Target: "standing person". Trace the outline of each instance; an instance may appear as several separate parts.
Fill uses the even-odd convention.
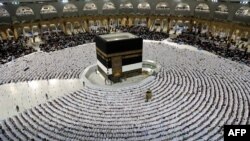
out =
[[[247,53],[248,49],[247,46],[245,46],[244,51],[243,57],[241,58],[246,58],[247,57]]]
[[[19,112],[19,107],[20,106],[16,105],[16,111]]]
[[[46,92],[45,96],[48,101],[48,94]]]
[[[225,55],[226,55],[227,58],[229,54],[230,43],[227,43]]]
[[[152,92],[149,88],[146,93],[146,102],[148,102],[152,97]]]

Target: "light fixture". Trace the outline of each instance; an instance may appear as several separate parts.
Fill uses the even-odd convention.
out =
[[[11,3],[14,5],[17,5],[21,2],[17,1],[12,1]]]
[[[240,4],[244,4],[244,5],[248,4],[249,0],[241,0],[240,3]]]
[[[68,0],[62,0],[62,3],[68,3]]]

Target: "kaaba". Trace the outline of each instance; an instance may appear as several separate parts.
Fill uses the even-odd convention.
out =
[[[98,70],[105,78],[110,80],[115,83],[119,82],[123,79],[121,78],[126,78],[142,74],[142,63],[143,43],[143,39],[130,33],[111,33],[113,34],[100,35],[95,38],[96,46],[97,62],[97,66]]]

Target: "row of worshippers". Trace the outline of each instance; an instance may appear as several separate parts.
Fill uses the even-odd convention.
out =
[[[240,44],[226,37],[222,38],[223,37],[215,36],[215,37],[210,33],[197,33],[190,31],[186,31],[188,32],[184,32],[171,40],[175,41],[174,42],[182,44],[186,44],[197,47],[198,49],[202,49],[213,53],[223,57],[230,58],[233,60],[234,60],[250,65],[250,50],[247,45],[247,44],[242,43]]]

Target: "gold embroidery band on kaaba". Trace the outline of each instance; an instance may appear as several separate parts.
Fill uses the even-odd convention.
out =
[[[98,52],[96,52],[98,56],[102,58],[103,60],[108,61],[108,58],[103,56],[100,52],[96,51]]]
[[[142,54],[132,54],[130,55],[122,56],[122,59],[127,59],[137,57],[142,56]]]
[[[142,53],[142,49],[138,50],[128,51],[119,53],[107,54],[101,51],[100,49],[96,48],[97,52],[98,52],[103,56],[109,58],[109,57],[120,56],[129,55],[133,54]]]

